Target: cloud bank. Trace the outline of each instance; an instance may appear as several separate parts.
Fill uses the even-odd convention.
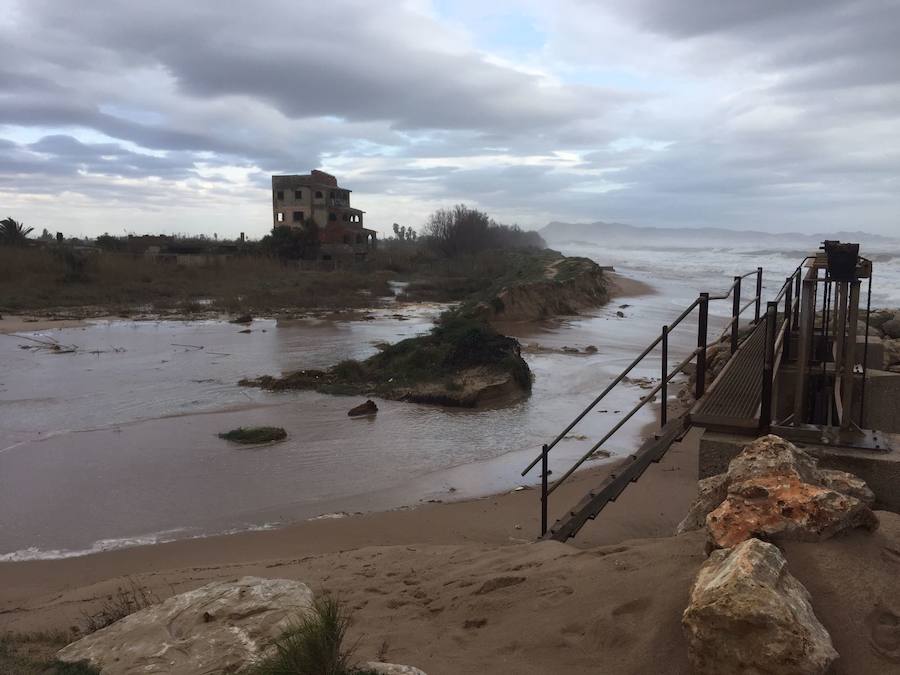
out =
[[[433,208],[459,202],[480,206],[504,221],[535,227],[552,220],[615,220],[655,226],[700,226],[817,231],[858,228],[888,234],[898,230],[900,173],[900,1],[812,0],[708,3],[700,0],[535,1],[374,3],[358,0],[318,3],[278,0],[251,3],[178,2],[0,0],[0,84],[0,209],[35,226],[75,233],[166,231],[262,235],[269,226],[268,175],[320,167],[337,174],[372,224],[387,232],[393,222],[418,226]]]

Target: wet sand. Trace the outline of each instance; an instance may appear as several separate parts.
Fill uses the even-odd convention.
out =
[[[64,328],[70,328],[84,326],[87,322],[83,319],[63,319],[41,318],[33,317],[29,315],[14,315],[4,314],[0,320],[0,334],[23,333]]]

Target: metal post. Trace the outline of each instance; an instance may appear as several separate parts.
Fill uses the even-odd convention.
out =
[[[698,329],[698,338],[697,342],[698,348],[696,374],[695,398],[699,400],[703,396],[705,389],[707,340],[708,312],[709,293],[700,293],[699,300]]]
[[[667,386],[668,364],[668,325],[663,325],[661,335],[661,391],[660,428],[664,427],[667,423]]]
[[[741,280],[740,276],[734,276],[733,299],[732,320],[731,331],[731,353],[732,355],[738,350],[738,332],[739,324]]]
[[[541,466],[541,478],[542,482],[541,493],[541,534],[542,538],[546,534],[548,526],[548,447],[545,443],[542,447]]]
[[[783,349],[783,361],[787,362],[790,357],[791,338],[792,330],[793,296],[793,281],[791,276],[786,279],[785,292],[785,306],[784,319],[785,331]]]
[[[860,397],[860,415],[859,426],[865,429],[865,399],[868,364],[868,350],[870,323],[871,303],[872,276],[872,272],[870,267],[869,271],[866,314],[866,321],[865,340],[863,354],[863,370]]]
[[[793,423],[796,427],[805,423],[805,410],[806,382],[810,350],[813,337],[813,324],[815,317],[815,298],[816,272],[815,268],[809,268],[806,277],[802,282],[802,297],[799,307],[800,321],[798,345],[798,358],[796,364],[796,375]]]
[[[756,288],[755,311],[755,322],[758,322],[760,318],[761,308],[762,284],[762,276],[763,270],[762,266],[757,268]]]
[[[767,302],[765,333],[765,347],[761,401],[760,420],[760,431],[767,431],[771,428],[773,397],[774,360],[775,348],[775,326],[777,319],[777,302]]]
[[[841,428],[845,430],[850,428],[853,414],[852,408],[854,395],[854,371],[856,363],[857,331],[859,312],[860,280],[851,282],[850,291],[848,321],[848,334],[845,349],[844,371],[846,378],[844,384],[842,405],[843,413],[841,420]]]

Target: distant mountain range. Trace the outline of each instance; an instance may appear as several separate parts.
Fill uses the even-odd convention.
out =
[[[900,247],[900,239],[859,231],[844,231],[814,234],[806,233],[779,233],[706,227],[694,228],[670,228],[634,226],[620,223],[609,223],[600,221],[592,223],[567,223],[554,221],[537,231],[549,245],[574,244],[600,245],[645,243],[651,245],[690,248],[701,246],[736,245],[761,246],[774,245],[803,248],[818,247],[824,239],[833,239],[873,246],[891,245]]]

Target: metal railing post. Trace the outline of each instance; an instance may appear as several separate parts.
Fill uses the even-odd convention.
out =
[[[741,276],[734,276],[733,299],[732,320],[731,331],[731,353],[732,355],[738,350],[738,334],[740,307]]]
[[[548,527],[548,447],[545,443],[542,447],[541,464],[541,534],[542,538],[546,534]]]
[[[706,365],[707,334],[709,293],[700,293],[699,300],[698,329],[698,338],[697,342],[698,348],[697,359],[695,396],[698,400],[703,396],[705,389]]]
[[[667,390],[668,360],[668,334],[669,326],[663,325],[661,335],[661,377],[662,381],[661,394],[660,425],[661,428],[667,424]]]
[[[767,302],[765,333],[765,345],[760,413],[759,427],[761,431],[767,431],[771,428],[772,412],[773,374],[774,369],[775,337],[776,333],[775,326],[777,319],[777,302]]]
[[[785,284],[785,306],[784,317],[785,329],[783,349],[783,359],[785,362],[790,358],[791,340],[791,335],[792,331],[791,327],[793,307],[793,281],[792,277],[787,277]]]
[[[761,308],[762,286],[762,280],[763,268],[758,266],[757,271],[755,305],[755,322],[758,322],[760,318]]]

